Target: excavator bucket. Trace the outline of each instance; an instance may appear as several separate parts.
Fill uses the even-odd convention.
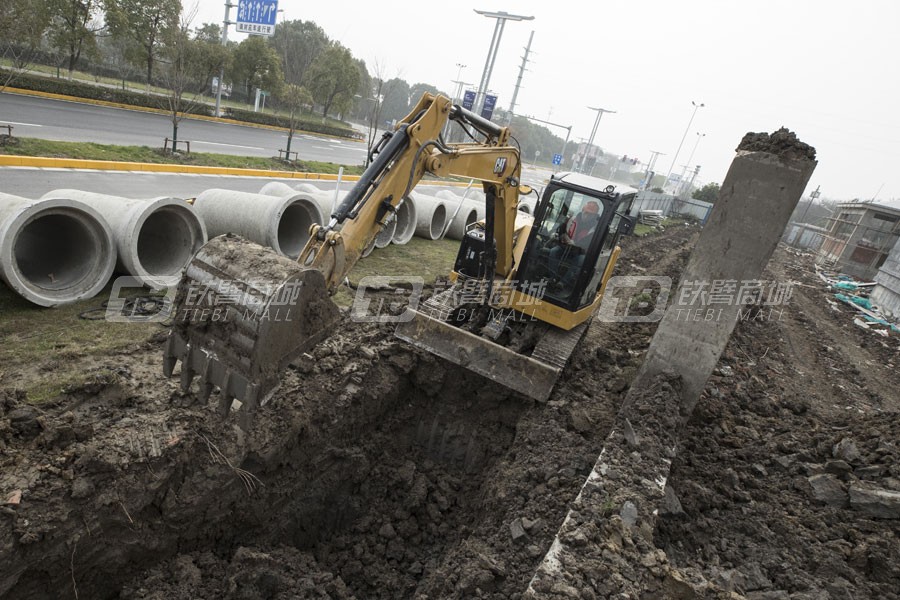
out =
[[[590,321],[585,322],[568,331],[548,326],[533,351],[526,356],[483,337],[457,327],[445,320],[453,309],[451,292],[445,292],[431,298],[419,306],[419,310],[407,309],[406,318],[398,324],[395,333],[397,337],[413,345],[461,366],[532,399],[543,402],[548,400],[559,377],[577,345],[586,333]]]
[[[220,389],[219,410],[226,417],[237,399],[241,413],[241,425],[245,427],[256,408],[266,403],[279,381],[279,374],[289,363],[326,336],[340,318],[339,308],[329,299],[322,273],[315,269],[305,268],[271,250],[228,233],[213,239],[201,248],[188,265],[176,293],[174,321],[164,353],[164,375],[171,376],[177,363],[181,362],[181,384],[184,391],[189,389],[195,376],[200,376],[200,397],[205,401],[216,386]]]

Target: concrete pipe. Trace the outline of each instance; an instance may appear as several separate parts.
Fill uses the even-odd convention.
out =
[[[398,226],[398,221],[396,213],[376,236],[374,243],[375,248],[381,249],[387,247],[393,239]]]
[[[396,220],[396,229],[392,241],[394,244],[403,245],[407,244],[415,234],[417,217],[417,208],[413,199],[408,197],[397,207]]]
[[[435,240],[440,238],[443,233],[447,218],[447,210],[445,202],[433,196],[415,192],[411,192],[410,195],[415,202],[417,217],[415,235],[426,239]]]
[[[299,192],[308,193],[319,193],[324,191],[310,183],[300,183],[292,186],[280,181],[271,181],[263,186],[259,193],[261,194],[275,196],[286,196],[293,195]]]
[[[462,240],[466,231],[467,227],[478,220],[478,212],[473,203],[469,201],[465,200],[463,196],[459,196],[448,190],[443,190],[437,193],[437,197],[447,201],[448,207],[448,222],[445,226],[444,238],[458,240]]]
[[[69,189],[60,189],[47,193],[44,198],[69,198],[87,204],[101,213],[110,226],[117,249],[117,271],[136,277],[144,284],[154,288],[167,285],[166,278],[177,277],[194,255],[207,241],[206,228],[192,207],[182,199],[167,197],[148,199],[134,199]]]
[[[282,197],[220,189],[209,189],[198,195],[194,203],[194,208],[204,221],[210,238],[227,233],[234,233],[262,245],[270,247],[280,254],[293,258],[297,258],[308,240],[310,226],[315,223],[322,224],[324,220],[323,214],[318,205],[300,193],[290,196]]]
[[[99,212],[80,202],[67,198],[45,198],[37,201],[0,193],[0,277],[11,289],[32,303],[47,307],[65,304],[92,297],[101,291],[111,277],[116,261],[116,249],[110,228]]]

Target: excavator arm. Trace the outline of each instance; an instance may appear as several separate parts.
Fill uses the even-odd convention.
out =
[[[457,175],[483,181],[486,197],[485,238],[496,240],[496,246],[487,244],[484,276],[490,286],[495,274],[505,278],[513,268],[513,239],[521,166],[518,149],[508,146],[509,131],[452,103],[445,97],[426,94],[394,131],[384,135],[362,177],[335,209],[328,224],[311,226],[309,241],[295,262],[229,233],[209,241],[190,262],[177,289],[175,319],[165,350],[163,370],[169,377],[180,360],[182,389],[188,391],[195,377],[200,377],[200,397],[205,400],[217,386],[220,390],[220,412],[226,416],[235,405],[240,409],[242,427],[246,427],[253,412],[271,396],[288,364],[326,337],[340,321],[340,311],[329,299],[405,198],[428,172],[440,176]],[[450,119],[482,136],[484,140],[461,144],[444,144],[440,134]]]
[[[521,168],[518,150],[506,145],[509,137],[508,130],[451,103],[444,97],[426,93],[409,115],[400,122],[395,131],[386,133],[375,151],[374,159],[353,188],[335,209],[328,224],[312,226],[310,241],[297,259],[300,264],[323,272],[329,291],[336,289],[396,211],[398,207],[428,172],[441,177],[455,175],[482,181],[488,200],[486,225],[497,240],[496,272],[504,276],[512,267],[513,228],[518,197],[518,188]],[[445,144],[440,135],[449,119],[473,128],[486,138],[483,143]]]

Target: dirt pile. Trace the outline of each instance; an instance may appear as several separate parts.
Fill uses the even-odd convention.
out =
[[[159,374],[162,339],[154,338],[132,353],[97,362],[92,383],[35,408],[10,389],[0,396],[0,550],[1,598],[124,598],[395,597],[520,598],[595,461],[654,330],[653,323],[594,323],[548,405],[533,404],[394,340],[389,328],[351,323],[288,371],[274,401],[260,410],[250,434],[217,419],[211,406],[196,406],[196,390],[186,395]],[[860,590],[856,597],[892,597],[898,586],[898,520],[879,518],[891,495],[861,495],[859,490],[896,490],[897,374],[885,361],[896,360],[897,349],[848,324],[821,301],[819,289],[802,287],[782,320],[741,324],[688,428],[672,469],[672,496],[653,540],[625,531],[622,548],[632,543],[672,587],[672,596],[699,589],[744,592],[751,598],[843,598],[846,590]],[[662,235],[630,240],[624,254],[627,270],[678,277],[696,228],[671,228]],[[776,276],[800,277],[800,260],[780,253]]]
[[[896,511],[900,510],[900,419],[896,388],[899,383],[895,369],[885,369],[886,358],[897,358],[896,341],[868,340],[869,349],[855,346],[857,335],[877,337],[852,325],[852,320],[827,308],[826,291],[805,276],[783,318],[741,323],[687,429],[673,466],[670,485],[681,503],[660,521],[656,540],[676,566],[697,573],[723,589],[739,592],[750,598],[897,598],[900,594],[900,522]],[[809,273],[812,261],[796,259],[782,251],[773,266],[776,276]]]

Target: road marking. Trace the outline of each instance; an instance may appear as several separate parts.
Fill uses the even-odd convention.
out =
[[[260,147],[254,147],[241,145],[237,145],[224,143],[220,143],[210,142],[206,141],[192,140],[192,143],[197,144],[203,144],[221,146],[232,147],[237,148],[257,150],[265,150]]]
[[[8,124],[18,126],[43,127],[43,126],[44,125],[27,123],[12,122],[10,121],[5,123]]]

